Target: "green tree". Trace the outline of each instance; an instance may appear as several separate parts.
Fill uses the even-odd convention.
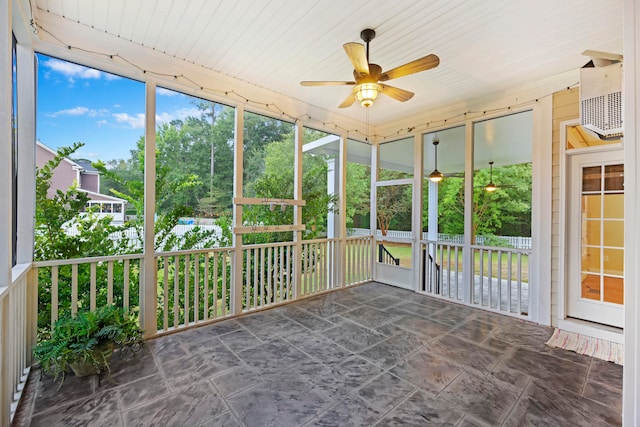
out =
[[[490,181],[490,170],[484,169],[476,172],[474,180],[476,184],[474,189],[473,206],[474,213],[472,230],[474,243],[476,235],[513,235],[530,236],[531,194],[531,164],[527,163],[502,167],[493,169],[493,182],[497,184],[498,188],[495,192],[486,192],[483,187]],[[441,232],[452,234],[464,234],[464,178],[452,177],[444,179],[439,185],[439,224]]]

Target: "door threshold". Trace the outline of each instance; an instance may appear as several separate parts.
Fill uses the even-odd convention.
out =
[[[562,330],[596,338],[603,339],[615,343],[624,344],[624,333],[623,329],[584,320],[572,318],[567,318],[558,321],[558,328]]]

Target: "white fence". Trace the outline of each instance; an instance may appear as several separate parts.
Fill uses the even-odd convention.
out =
[[[180,238],[184,237],[188,233],[198,229],[204,231],[213,231],[213,237],[217,239],[221,238],[222,234],[222,228],[216,225],[196,224],[178,224],[172,228],[171,234]],[[111,233],[109,237],[112,241],[116,242],[125,237],[129,242],[131,248],[136,249],[142,249],[142,232],[133,227],[120,231]],[[66,233],[71,236],[77,236],[81,232],[75,227],[70,227],[66,229]],[[169,248],[169,250],[176,250],[179,248]],[[203,247],[197,247],[197,249],[203,249]]]
[[[496,246],[497,241],[501,242],[500,246],[511,247],[509,248],[528,250],[532,249],[532,244],[531,237],[511,236],[476,236],[476,245]],[[452,234],[438,233],[438,242],[457,244],[464,244],[464,235],[460,234]],[[386,236],[393,238],[404,238],[408,239],[412,238],[412,231],[403,231],[389,230]],[[353,228],[348,231],[349,236],[365,236],[370,234],[370,229]],[[428,240],[427,232],[422,232],[422,240]],[[381,230],[377,230],[376,237],[382,237]]]

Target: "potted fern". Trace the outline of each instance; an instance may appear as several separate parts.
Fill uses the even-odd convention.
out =
[[[66,373],[71,370],[78,376],[84,376],[94,374],[110,373],[109,365],[114,350],[124,352],[139,349],[143,344],[142,331],[139,327],[135,316],[112,305],[102,307],[95,311],[79,312],[75,316],[67,315],[60,318],[56,323],[49,339],[39,342],[34,349],[34,354],[44,372],[53,375],[55,381],[62,375],[62,382]]]

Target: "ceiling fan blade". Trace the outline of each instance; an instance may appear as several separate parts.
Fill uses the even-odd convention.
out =
[[[395,99],[401,102],[407,101],[413,97],[415,93],[405,90],[384,84],[379,84],[382,88],[382,93]]]
[[[355,96],[352,92],[339,106],[339,108],[346,108],[351,106],[355,101]]]
[[[369,74],[369,65],[367,59],[366,53],[365,46],[359,43],[350,42],[343,45],[344,48],[350,60],[353,65],[355,70],[360,74]]]
[[[305,86],[328,86],[349,85],[353,85],[357,84],[355,82],[347,81],[302,81],[301,80],[300,85]]]
[[[385,81],[405,76],[434,68],[439,65],[439,60],[438,56],[432,54],[410,62],[385,72],[380,77],[379,81]]]

